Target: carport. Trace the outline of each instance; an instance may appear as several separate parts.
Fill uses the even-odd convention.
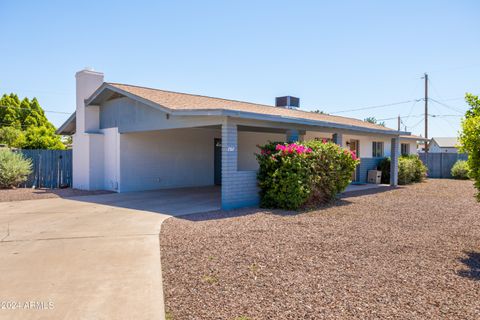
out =
[[[293,97],[280,97],[274,106],[148,88],[123,84],[103,82],[103,74],[89,70],[82,70],[76,74],[77,82],[77,112],[56,132],[60,134],[73,134],[73,187],[80,189],[93,190],[104,189],[120,192],[126,192],[187,187],[209,187],[221,184],[221,208],[226,209],[257,205],[259,201],[256,175],[257,165],[254,154],[257,150],[256,145],[272,141],[284,141],[293,142],[305,138],[328,138],[338,144],[347,146],[363,153],[367,148],[358,148],[361,138],[370,137],[364,141],[367,146],[372,144],[370,140],[381,141],[382,149],[390,147],[391,167],[391,185],[397,185],[398,161],[400,146],[400,135],[405,133],[359,120],[296,110],[299,100]],[[358,176],[365,177],[367,170],[376,165],[377,156],[363,157]]]

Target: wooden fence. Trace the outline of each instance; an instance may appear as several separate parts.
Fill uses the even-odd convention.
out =
[[[20,185],[23,187],[50,188],[72,187],[72,150],[17,150],[17,152],[22,153],[27,158],[31,159],[32,163],[32,173],[24,184]]]
[[[459,160],[467,160],[468,156],[467,154],[447,153],[428,153],[428,160],[425,153],[419,153],[420,158],[425,165],[427,166],[428,170],[428,177],[433,178],[451,178],[451,169],[455,163]]]

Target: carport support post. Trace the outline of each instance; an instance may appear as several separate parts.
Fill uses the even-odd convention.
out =
[[[343,145],[343,135],[340,133],[334,133],[332,137],[333,142],[338,145],[341,146]]]
[[[221,182],[221,201],[222,209],[231,209],[231,203],[235,196],[235,176],[237,171],[238,147],[238,138],[237,125],[230,119],[226,118],[222,126],[222,166],[221,171],[222,175]]]
[[[391,139],[391,154],[390,175],[390,185],[393,186],[397,186],[398,184],[398,161],[400,153],[400,149],[399,138],[397,137]]]

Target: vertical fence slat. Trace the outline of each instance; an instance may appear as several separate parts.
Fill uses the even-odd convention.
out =
[[[467,160],[468,156],[467,154],[447,153],[428,153],[428,156],[424,153],[420,153],[419,156],[422,161],[428,168],[428,176],[431,178],[451,178],[451,169],[455,163],[459,160]]]
[[[51,188],[59,188],[63,186],[72,186],[72,150],[16,150],[26,158],[30,159],[32,163],[32,172],[25,183],[20,186],[22,187]]]

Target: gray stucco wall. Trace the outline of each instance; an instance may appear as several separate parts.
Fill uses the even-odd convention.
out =
[[[118,98],[113,100],[107,101],[100,106],[99,113],[99,123],[100,129],[104,129],[118,127],[120,133],[131,132],[152,131],[162,129],[170,129],[188,127],[197,127],[213,125],[217,125],[221,123],[221,118],[213,116],[183,116],[181,117],[169,115],[165,112],[129,98]]]
[[[211,129],[174,129],[161,131],[120,134],[120,188],[122,192],[150,190],[181,187],[205,186],[214,185],[214,139],[220,137],[220,131]]]

